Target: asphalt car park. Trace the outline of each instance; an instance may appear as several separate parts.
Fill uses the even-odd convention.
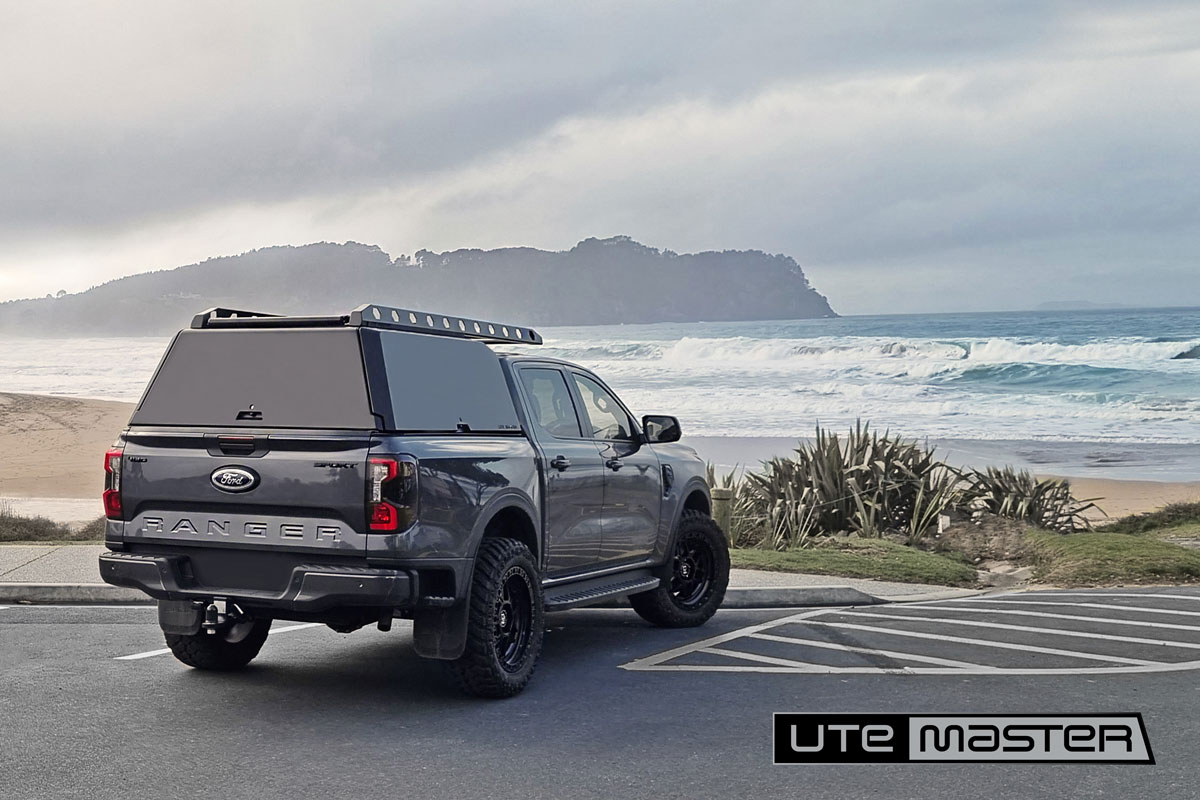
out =
[[[625,669],[650,671],[755,672],[870,674],[1082,675],[1190,670],[1200,668],[1200,595],[1175,592],[1036,592],[864,608],[808,610],[724,634],[631,662]]]
[[[0,743],[0,797],[638,797],[962,797],[1113,796],[1194,797],[1200,691],[1200,591],[1173,588],[1092,592],[1040,592],[927,603],[848,608],[723,611],[702,629],[666,630],[651,627],[626,610],[581,610],[551,616],[539,674],[524,694],[501,702],[461,697],[437,663],[415,657],[405,628],[340,635],[324,627],[279,622],[258,659],[241,673],[217,674],[189,670],[166,654],[150,607],[0,607],[0,669],[3,733]],[[771,713],[777,711],[940,713],[1142,712],[1158,763],[1154,766],[1014,765],[772,766]]]

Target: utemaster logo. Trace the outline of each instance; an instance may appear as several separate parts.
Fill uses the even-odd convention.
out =
[[[1155,764],[1154,759],[1140,713],[1093,715],[988,715],[775,713],[773,723],[775,764],[831,764],[953,762],[988,762],[1126,764]]]

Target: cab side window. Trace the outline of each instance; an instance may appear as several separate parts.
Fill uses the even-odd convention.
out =
[[[541,431],[557,438],[580,438],[581,429],[573,401],[564,376],[559,370],[551,368],[523,368],[518,371],[528,399],[528,408],[533,424]]]
[[[633,440],[632,422],[613,396],[597,382],[581,374],[572,373],[584,406],[591,428],[587,433],[592,439],[611,440]]]

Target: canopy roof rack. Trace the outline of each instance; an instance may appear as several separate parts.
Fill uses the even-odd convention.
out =
[[[542,337],[535,330],[515,325],[374,304],[363,304],[346,315],[328,316],[286,316],[217,307],[208,309],[194,316],[191,325],[193,329],[310,327],[369,327],[471,339],[497,343],[542,344]]]

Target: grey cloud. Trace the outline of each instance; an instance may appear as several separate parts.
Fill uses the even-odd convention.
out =
[[[428,186],[532,152],[556,158],[555,140],[570,122],[636,121],[688,103],[737,116],[761,96],[793,88],[804,102],[828,101],[829,118],[814,105],[807,134],[794,118],[776,142],[759,130],[687,169],[657,168],[653,156],[670,154],[676,142],[660,141],[615,182],[583,154],[542,169],[542,159],[528,155],[523,178],[469,186],[412,210],[421,240],[387,241],[386,215],[407,216],[402,205],[377,211],[371,237],[393,250],[480,245],[570,243],[583,236],[627,232],[663,248],[754,247],[786,252],[804,263],[857,265],[1009,248],[1014,241],[1079,241],[1096,232],[1132,239],[1188,230],[1200,209],[1195,141],[1200,115],[1195,94],[1199,49],[1190,5],[1171,3],[728,3],[277,3],[137,3],[6,5],[0,40],[0,242],[36,251],[38,242],[73,236],[106,237],[237,207],[306,202],[353,206],[358,197]],[[907,100],[849,103],[855,84],[893,80],[933,82]],[[613,164],[612,144],[590,141],[595,164]],[[705,133],[685,130],[684,152]]]
[[[395,4],[289,5],[207,5],[205,24],[194,31],[197,5],[185,4],[142,18],[134,4],[72,6],[73,12],[8,35],[34,37],[56,63],[37,62],[5,73],[27,85],[33,94],[0,129],[4,154],[0,175],[7,185],[23,187],[0,206],[0,219],[14,226],[105,224],[233,200],[271,201],[325,189],[350,190],[386,179],[432,171],[502,149],[567,115],[596,111],[616,113],[681,96],[735,97],[766,84],[810,74],[904,68],[948,58],[983,57],[1045,35],[1027,14],[971,11],[966,20],[958,4],[940,4],[915,17],[908,4],[878,4],[857,15],[837,11],[838,5],[753,4],[554,4],[496,12],[497,3],[443,11],[429,4],[413,14],[398,12]],[[57,106],[59,123],[31,134],[25,118],[36,118],[48,106]],[[79,101],[109,95],[116,107],[145,103],[136,114],[106,113],[102,104]],[[88,14],[127,18],[125,25],[94,29]],[[212,46],[226,26],[232,43]],[[79,48],[68,53],[55,47],[56,40]]]

